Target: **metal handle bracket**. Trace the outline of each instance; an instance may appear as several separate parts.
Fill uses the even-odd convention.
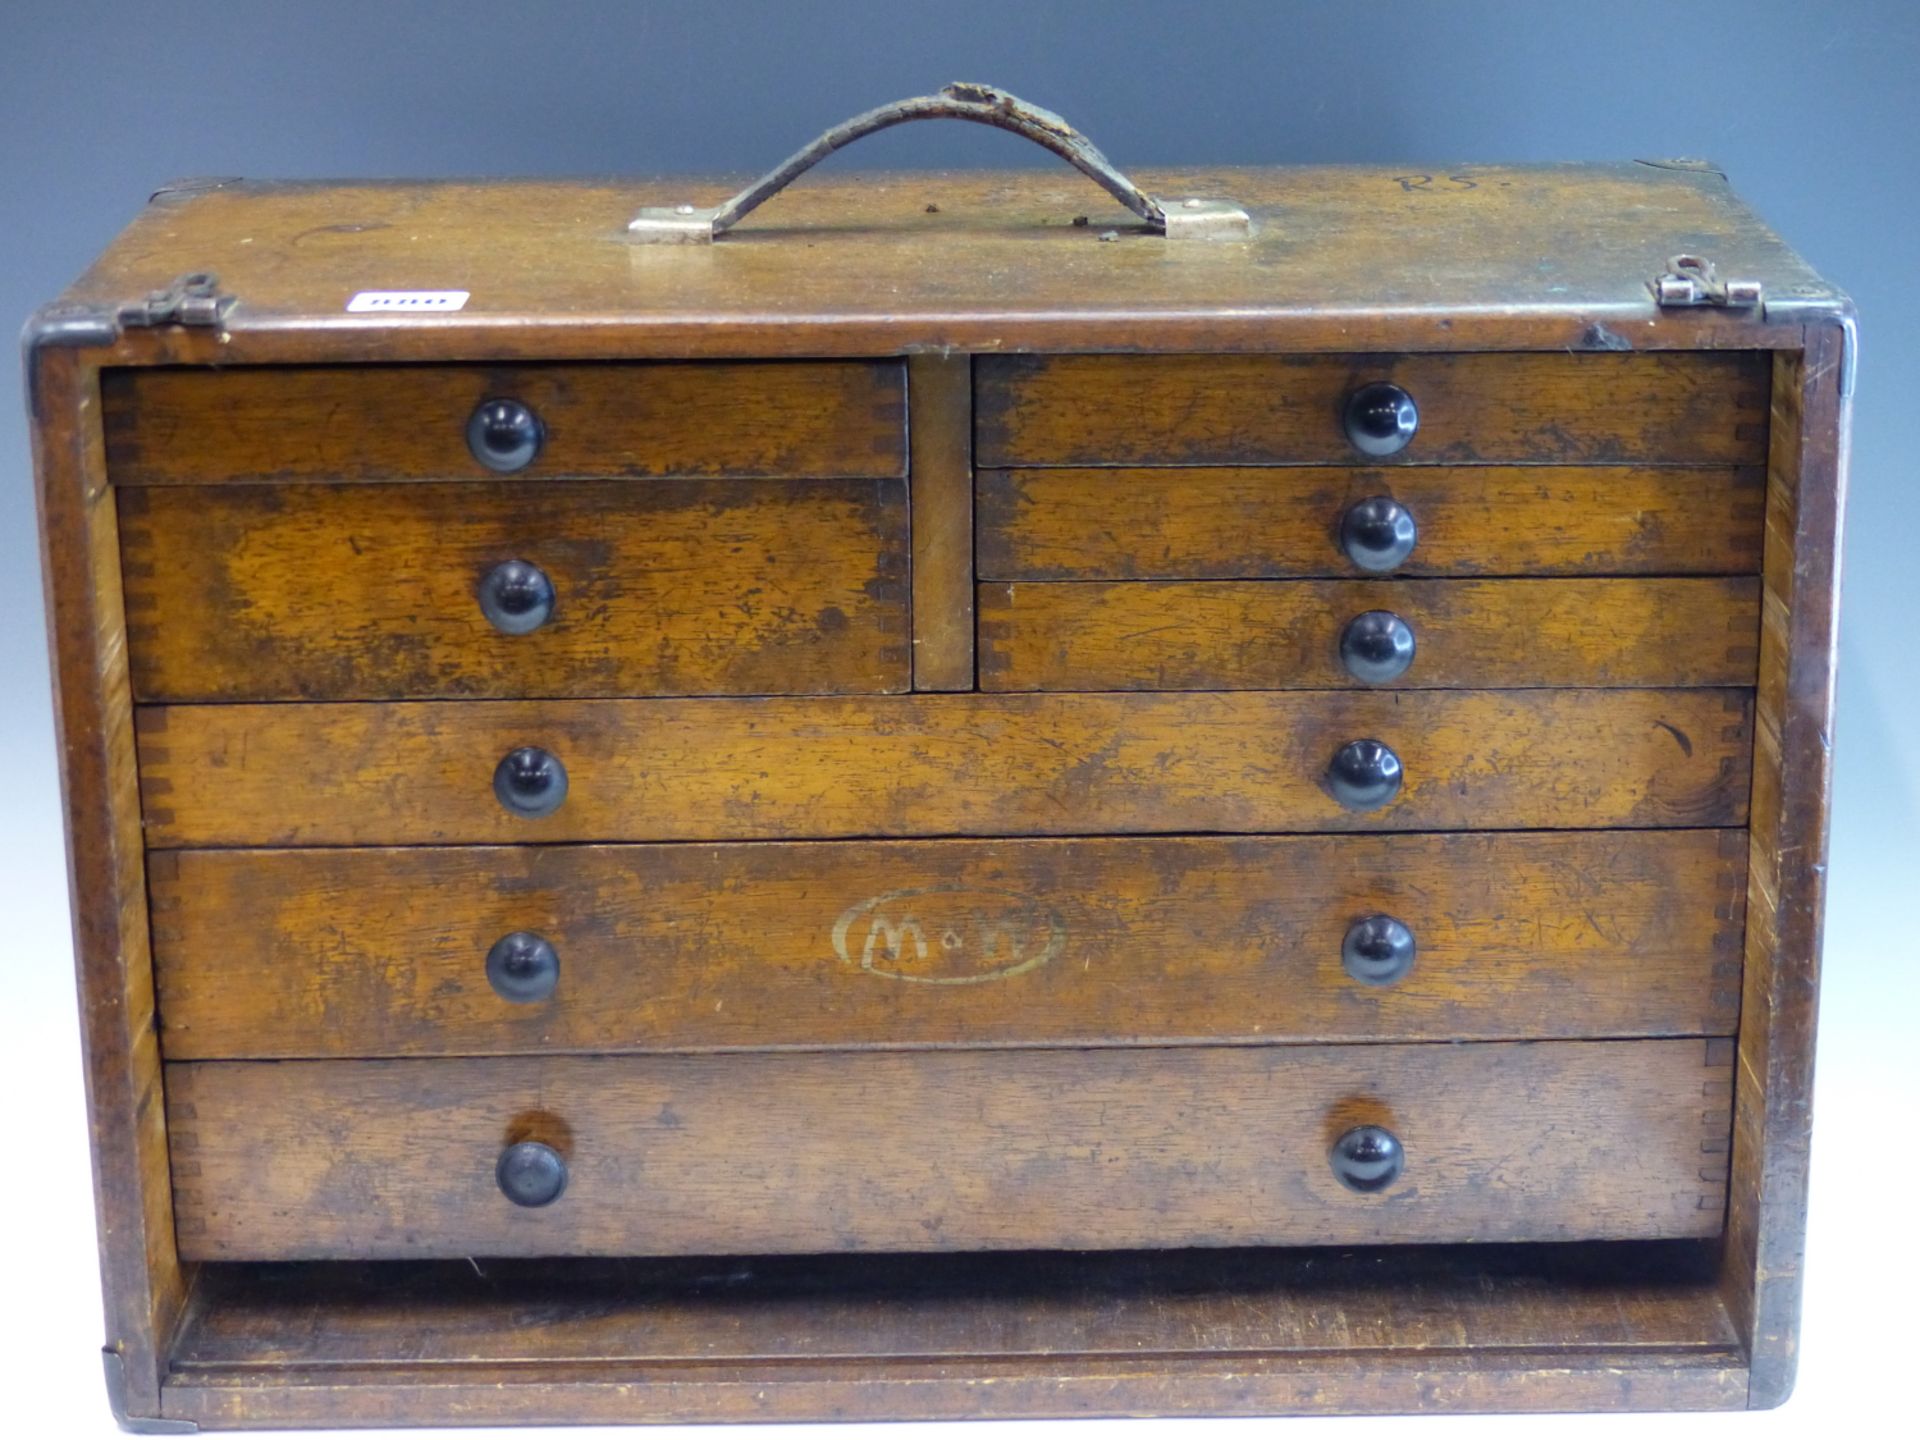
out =
[[[628,225],[629,238],[642,243],[702,243],[714,241],[769,198],[837,150],[866,135],[912,120],[945,118],[990,125],[1019,134],[1067,160],[1143,220],[1149,230],[1174,238],[1239,238],[1251,233],[1248,211],[1231,201],[1196,197],[1167,202],[1146,194],[1062,117],[992,86],[955,82],[934,95],[905,99],[856,116],[829,130],[724,203],[709,209],[688,204],[643,208]]]

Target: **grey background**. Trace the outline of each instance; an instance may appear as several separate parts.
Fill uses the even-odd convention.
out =
[[[1881,1124],[1913,1108],[1914,925],[1901,919],[1915,866],[1917,676],[1911,649],[1920,549],[1909,475],[1920,325],[1920,9],[1907,0],[1864,3],[1413,4],[1081,3],[1005,0],[680,3],[37,3],[0,9],[0,317],[20,318],[58,292],[164,180],[189,173],[280,177],[757,170],[850,112],[957,78],[991,81],[1066,114],[1123,165],[1375,161],[1421,167],[1475,161],[1710,155],[1791,243],[1858,299],[1864,339],[1847,562],[1838,774],[1807,1365],[1797,1420],[1872,1403],[1872,1389],[1844,1383],[1887,1342],[1872,1299],[1902,1256],[1869,1248],[1913,1153]],[[1,1203],[62,1221],[33,1251],[51,1309],[20,1362],[87,1422],[104,1422],[91,1350],[98,1340],[57,794],[25,425],[19,402],[0,403],[0,796],[0,914],[8,922],[6,1093],[31,1099],[8,1142],[39,1146],[49,1178],[31,1196],[0,1183]],[[922,167],[1052,163],[1011,137],[970,127],[913,126],[868,140],[833,166]],[[19,392],[12,354],[0,388]]]

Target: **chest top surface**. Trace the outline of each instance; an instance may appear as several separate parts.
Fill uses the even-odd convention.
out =
[[[65,323],[101,316],[188,273],[212,271],[234,303],[223,318],[225,360],[262,360],[899,352],[944,347],[971,350],[1765,348],[1783,339],[1775,330],[1845,301],[1738,200],[1721,174],[1694,161],[1453,169],[1446,173],[1344,167],[1147,171],[1141,180],[1165,196],[1230,196],[1251,214],[1249,237],[1170,243],[1072,171],[811,175],[712,245],[637,245],[625,228],[638,207],[711,202],[734,188],[726,179],[319,182],[193,181],[164,189],[54,310]],[[1761,282],[1766,304],[1746,311],[1661,310],[1650,288],[1675,255],[1709,258],[1724,276]],[[468,291],[457,313],[397,316],[348,312],[354,294],[394,290]]]

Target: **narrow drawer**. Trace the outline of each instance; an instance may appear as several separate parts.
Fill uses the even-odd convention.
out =
[[[976,455],[980,465],[1203,465],[1380,463],[1349,440],[1344,417],[1349,398],[1371,383],[1399,386],[1418,408],[1417,428],[1391,463],[1765,463],[1770,359],[1763,352],[1629,354],[1332,355],[988,356],[976,360]]]
[[[1731,1034],[1737,1019],[1746,847],[1744,830],[1536,834],[815,843],[158,852],[148,864],[163,1049],[170,1059],[318,1058],[751,1048],[1577,1038]]]
[[[728,480],[667,479],[341,485],[242,484],[119,490],[131,673],[141,700],[347,700],[478,696],[817,693],[905,690],[908,686],[907,489],[904,480]]]
[[[977,477],[978,572],[983,579],[1007,581],[1345,577],[1368,575],[1343,547],[1343,521],[1356,505],[1391,500],[1411,521],[1415,541],[1392,573],[1409,576],[1755,575],[1760,570],[1764,517],[1764,470],[1729,466],[1435,466],[1387,470],[1320,467],[982,470]]]
[[[101,381],[109,477],[122,485],[279,481],[484,480],[504,471],[531,478],[700,476],[897,478],[905,473],[905,383],[902,363],[849,361],[488,366],[388,366],[108,370]],[[491,464],[480,459],[469,439],[477,410],[491,401],[512,406],[492,432]]]
[[[167,1066],[178,1241],[187,1260],[1075,1248],[1079,1249],[1710,1237],[1722,1229],[1730,1123],[1731,1041],[1652,1040],[1452,1046],[1194,1049],[202,1063]],[[1373,1193],[1351,1191],[1335,1176],[1329,1150],[1362,1125],[1389,1130],[1405,1156],[1400,1177]],[[497,1176],[508,1146],[521,1146],[523,1198],[564,1190],[537,1208],[509,1201]]]
[[[1759,580],[1685,579],[1125,582],[983,584],[977,592],[979,680],[984,690],[1310,689],[1368,684],[1409,688],[1481,688],[1753,685],[1759,656]]]
[[[1752,699],[1747,690],[1579,690],[908,696],[855,699],[588,700],[140,707],[136,722],[147,839],[156,847],[493,843],[977,835],[1728,826],[1746,823]]]

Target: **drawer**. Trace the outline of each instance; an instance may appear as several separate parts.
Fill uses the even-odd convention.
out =
[[[205,1260],[1146,1247],[1707,1237],[1720,1233],[1726,1190],[1732,1043],[1694,1039],[1441,1046],[979,1052],[179,1063],[166,1067],[178,1234],[183,1258]],[[1361,1126],[1380,1126],[1399,1140],[1405,1168],[1384,1190],[1358,1194],[1335,1177],[1329,1149]],[[537,1208],[508,1201],[496,1176],[508,1146],[545,1146],[524,1158],[564,1191]]]
[[[905,474],[905,379],[901,362],[630,363],[499,366],[383,366],[117,370],[101,377],[108,474],[117,485],[148,485],[264,481],[486,480],[502,468],[528,478],[697,476],[897,478]],[[477,409],[496,400],[524,407],[523,429],[497,428],[493,464],[483,463],[468,442]],[[536,430],[540,438],[529,460],[513,441]]]
[[[769,1047],[1549,1038],[1731,1034],[1736,1018],[1747,840],[1744,830],[1539,834],[813,843],[160,852],[148,865],[163,1045],[170,1059],[390,1056]]]
[[[908,512],[905,480],[660,479],[340,485],[270,484],[123,488],[118,492],[131,671],[136,696],[149,700],[385,699],[478,696],[892,691],[908,688]]]
[[[1632,354],[1328,355],[984,356],[975,360],[976,458],[980,465],[1205,465],[1382,463],[1350,442],[1343,417],[1350,396],[1371,383],[1398,385],[1418,407],[1417,429],[1389,463],[1765,463],[1769,361],[1757,353],[1669,352]]]
[[[1757,670],[1760,586],[1757,578],[1636,579],[1100,582],[982,585],[977,595],[979,684],[986,690],[1309,689],[1373,684],[1412,688],[1753,685]]]
[[[1418,576],[1751,575],[1759,573],[1763,538],[1764,470],[1738,466],[1434,466],[1390,470],[1322,467],[982,470],[976,478],[979,577],[1007,581],[1338,577],[1368,574],[1342,548],[1342,522],[1355,505],[1380,498],[1394,502],[1411,519],[1415,543],[1393,573]]]
[[[136,725],[147,840],[155,847],[487,843],[971,835],[1727,826],[1745,823],[1751,748],[1751,692],[1732,690],[1576,690],[912,696],[841,699],[587,700],[139,707]],[[1336,756],[1350,787],[1386,777],[1395,758],[1402,777],[1348,803],[1334,796]]]

